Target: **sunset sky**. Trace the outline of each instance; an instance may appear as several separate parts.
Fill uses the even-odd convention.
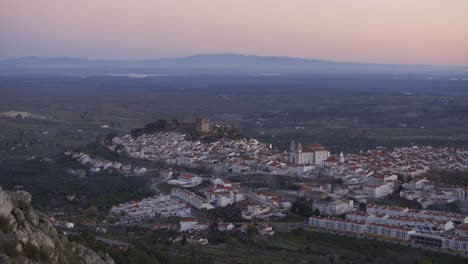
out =
[[[100,58],[111,59],[143,59],[182,56],[211,53],[237,53],[258,55],[287,56],[344,61],[390,63],[468,65],[468,0],[183,0],[0,0],[0,58],[10,58],[27,56]]]

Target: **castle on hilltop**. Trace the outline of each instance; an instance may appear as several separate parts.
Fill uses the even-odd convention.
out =
[[[205,118],[197,118],[195,121],[195,128],[198,133],[205,134],[211,132],[210,125],[209,119]]]
[[[291,143],[289,155],[289,162],[295,164],[306,164],[318,166],[322,165],[323,161],[330,157],[330,151],[326,149],[326,148],[319,144],[314,144],[309,146],[303,147],[299,141],[297,144],[293,141]]]

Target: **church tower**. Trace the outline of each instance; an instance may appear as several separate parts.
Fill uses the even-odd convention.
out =
[[[291,141],[290,150],[291,153],[296,151],[295,141],[293,141],[295,140]]]
[[[341,152],[339,158],[339,163],[344,163],[345,162],[345,158],[344,157],[343,152]]]
[[[302,164],[304,163],[303,160],[302,150],[303,151],[302,145],[299,141],[297,148],[296,161],[297,164]]]
[[[296,149],[295,142],[294,140],[292,141],[291,142],[289,154],[289,162],[291,163],[295,163],[296,161]]]

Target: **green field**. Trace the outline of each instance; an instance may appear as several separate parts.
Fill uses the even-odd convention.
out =
[[[390,244],[368,240],[353,238],[341,237],[309,231],[295,231],[288,234],[280,234],[273,237],[262,240],[252,246],[240,245],[233,246],[229,245],[221,248],[211,247],[204,247],[199,249],[201,255],[210,256],[220,263],[466,263],[466,259],[459,258],[454,256],[416,249]]]

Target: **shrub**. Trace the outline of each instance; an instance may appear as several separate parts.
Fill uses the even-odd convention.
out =
[[[4,253],[10,257],[15,257],[19,255],[19,253],[16,248],[16,243],[14,242],[9,242],[7,241],[0,244],[0,253]]]
[[[12,225],[10,223],[9,219],[6,217],[0,216],[0,231],[4,233],[8,233],[13,231],[12,229]]]
[[[50,261],[50,258],[48,253],[44,250],[30,243],[26,243],[23,247],[23,251],[25,256],[30,259],[37,261],[46,262]]]

